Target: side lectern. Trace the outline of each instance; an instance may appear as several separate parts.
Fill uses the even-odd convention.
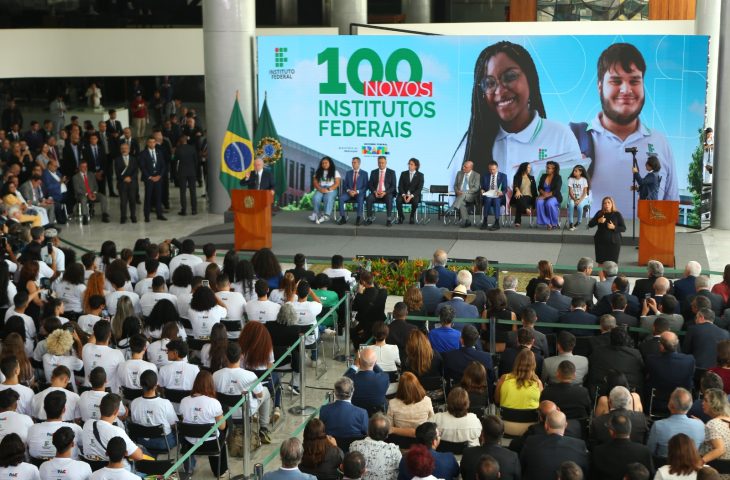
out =
[[[265,247],[272,248],[271,206],[274,200],[270,190],[237,190],[232,190],[231,200],[232,202],[231,209],[234,213],[234,246],[236,250],[249,250],[254,251]]]
[[[639,257],[639,265],[646,265],[650,259],[662,262],[666,266],[675,267],[675,226],[678,220],[679,210],[679,202],[664,200],[639,200],[638,205],[638,216],[640,220]]]

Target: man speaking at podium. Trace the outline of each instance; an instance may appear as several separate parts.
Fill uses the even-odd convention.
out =
[[[240,185],[246,187],[250,190],[270,190],[273,196],[275,185],[271,172],[264,169],[264,163],[262,158],[258,157],[254,161],[254,170],[246,173],[245,178],[240,181]]]

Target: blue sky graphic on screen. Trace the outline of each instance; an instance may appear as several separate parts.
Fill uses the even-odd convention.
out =
[[[252,159],[250,150],[247,146],[240,142],[233,142],[227,146],[225,151],[224,160],[229,169],[235,172],[243,172],[251,165]]]
[[[648,154],[657,155],[662,163],[660,198],[688,200],[688,171],[693,151],[699,143],[698,130],[704,126],[708,36],[514,36],[510,37],[386,36],[306,36],[298,37],[259,37],[259,92],[267,92],[268,104],[280,135],[348,165],[352,156],[361,156],[365,170],[375,169],[377,154],[387,154],[388,166],[398,172],[406,169],[409,157],[419,158],[426,185],[450,183],[466,157],[475,161],[475,168],[482,174],[491,155],[511,182],[520,162],[530,162],[537,180],[548,160],[558,161],[565,186],[572,167],[581,163],[592,175],[593,205],[600,208],[600,196],[613,194],[620,210],[631,215],[631,155],[623,151],[630,146],[638,146],[637,158],[642,176],[646,173],[644,165]],[[498,57],[489,55],[475,82],[475,63],[486,48],[503,41],[523,46],[535,66],[545,116],[542,120],[523,64],[517,65],[517,77],[525,75],[524,99],[505,73],[493,78],[486,63]],[[630,60],[628,73],[623,68],[624,55],[598,79],[597,60],[608,47],[619,42],[634,46],[647,66],[642,76],[636,63]],[[477,101],[478,115],[492,115],[493,129],[475,130],[468,155],[464,137],[471,122],[473,93]],[[639,115],[637,131],[623,136],[603,121],[607,117],[624,126]],[[520,108],[527,114],[519,130],[512,129],[508,114]],[[286,48],[286,68],[277,67],[275,49]],[[593,158],[588,157],[576,131],[589,137]],[[504,92],[500,101],[487,105],[488,92]],[[628,81],[614,83],[624,73]]]

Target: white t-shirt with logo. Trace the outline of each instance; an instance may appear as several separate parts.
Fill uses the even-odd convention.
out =
[[[164,278],[167,283],[170,279],[170,272],[168,266],[160,261],[156,274]],[[144,260],[138,264],[137,269],[139,279],[143,279],[147,277],[147,273]]]
[[[28,449],[30,457],[39,458],[50,458],[56,456],[56,449],[52,442],[53,434],[59,429],[63,427],[68,427],[73,430],[75,438],[75,443],[71,455],[73,459],[79,458],[80,451],[83,449],[83,443],[81,427],[74,423],[61,421],[45,421],[47,422],[37,423],[31,427],[28,434]]]
[[[32,317],[28,316],[27,314],[16,312],[14,307],[11,306],[6,312],[4,319],[6,323],[8,319],[13,316],[19,316],[24,320],[26,336],[27,339],[34,339],[37,333],[34,321],[33,321]]]
[[[37,467],[29,463],[22,462],[15,466],[0,467],[0,480],[40,480],[39,472]]]
[[[196,265],[203,263],[203,259],[195,255],[183,253],[178,255],[171,259],[169,266],[170,276],[174,275],[174,272],[178,266],[183,265],[188,265],[193,271]]]
[[[171,425],[176,424],[178,418],[172,403],[168,400],[160,397],[147,398],[143,397],[138,397],[130,404],[130,413],[132,422],[148,427],[162,425],[164,431],[167,436],[171,431]]]
[[[123,353],[110,347],[87,343],[82,350],[82,354],[85,376],[85,385],[90,386],[88,378],[90,373],[95,367],[99,366],[103,367],[107,375],[108,384],[112,392],[119,393],[119,386],[117,380],[117,369],[119,365],[125,361]]]
[[[226,318],[227,314],[227,310],[219,305],[215,305],[210,310],[202,311],[197,311],[191,308],[188,311],[188,318],[192,324],[193,338],[209,337],[213,326],[217,323]]]
[[[247,303],[245,309],[248,320],[258,321],[264,323],[270,321],[275,321],[282,306],[269,300],[261,301],[257,299]]]
[[[78,404],[79,400],[79,395],[64,388],[58,387],[50,387],[33,396],[32,405],[33,417],[40,420],[46,420],[47,418],[44,406],[44,400],[47,395],[54,391],[62,391],[66,396],[66,400],[65,411],[61,420],[68,422],[74,421],[76,418],[80,418],[80,413]]]
[[[106,448],[110,440],[115,437],[121,437],[124,441],[126,445],[126,456],[131,456],[138,448],[136,444],[130,439],[125,430],[106,421],[98,420],[89,420],[84,423],[82,436],[83,442],[83,449],[85,457],[91,457],[95,456],[107,460]],[[98,441],[93,429],[95,424],[98,432]]]
[[[185,293],[177,295],[178,299],[177,306],[178,304],[178,312],[181,318],[185,318],[189,319],[190,303],[192,299],[192,293]]]
[[[188,363],[186,359],[172,362],[160,368],[158,379],[158,385],[162,387],[177,390],[191,390],[196,377],[199,372],[199,366]],[[178,414],[180,404],[172,403]]]
[[[205,277],[205,272],[208,266],[209,265],[214,262],[209,262],[205,260],[200,261],[202,262],[195,264],[192,269],[193,271],[193,275],[196,276]],[[221,265],[216,263],[216,264],[222,271],[222,267]]]
[[[169,300],[177,311],[178,305],[177,307],[178,300],[176,296],[169,293],[161,292],[153,292],[151,291],[141,296],[140,305],[142,315],[146,317],[150,315],[157,302],[161,300]]]
[[[93,335],[93,328],[96,323],[102,318],[96,315],[90,314],[85,314],[78,317],[77,322],[81,330],[89,335]]]
[[[105,391],[87,390],[80,395],[79,405],[79,409],[82,421],[85,422],[90,419],[94,419],[97,420],[101,418],[100,409],[100,404],[102,400],[108,393]],[[127,413],[123,403],[120,403],[119,410],[119,416],[122,417]]]
[[[167,355],[167,349],[166,347],[170,340],[171,339],[164,338],[151,343],[148,347],[146,353],[146,357],[148,360],[159,368],[163,366],[168,365],[170,362]]]
[[[123,296],[129,297],[132,303],[134,310],[136,314],[141,314],[141,310],[139,302],[139,297],[136,293],[132,292],[124,291],[114,291],[107,294],[105,298],[105,304],[108,312],[112,317],[116,312],[118,299]]]
[[[225,367],[217,371],[213,375],[213,379],[216,391],[228,395],[241,395],[245,391],[249,391],[249,388],[258,378],[254,372],[240,368],[229,368]],[[249,401],[251,414],[255,413],[259,406],[260,400],[254,395],[262,393],[264,387],[259,383],[252,391],[253,395],[249,394]],[[233,415],[234,418],[241,418],[241,413],[239,408]]]
[[[86,289],[86,285],[82,284],[72,284],[63,280],[62,280],[56,284],[55,290],[57,297],[64,301],[66,311],[77,312],[83,312],[82,301],[82,296]]]
[[[31,417],[14,411],[8,411],[0,413],[0,440],[6,436],[7,434],[14,433],[18,434],[24,443],[27,441],[28,431],[33,425],[33,421]]]
[[[35,392],[30,388],[21,384],[11,385],[0,384],[0,391],[10,388],[16,391],[19,395],[16,411],[22,414],[33,416],[33,410],[32,403]]]
[[[141,298],[145,293],[153,292],[152,286],[153,278],[147,277],[142,279],[137,282],[134,288],[134,292]]]
[[[208,397],[203,395],[195,396],[191,396],[183,398],[180,404],[180,413],[183,418],[183,422],[195,424],[214,424],[216,421],[216,417],[223,415],[223,410],[221,404],[217,399]],[[199,438],[185,437],[188,442],[195,444]],[[216,438],[218,435],[218,431],[216,431]]]
[[[124,468],[113,468],[105,467],[92,473],[90,480],[139,480],[140,477],[132,473]]]
[[[131,389],[143,389],[140,385],[140,378],[142,373],[148,370],[151,370],[157,373],[157,367],[152,363],[139,359],[129,359],[118,366],[117,371],[119,385]]]
[[[46,383],[50,383],[53,370],[58,366],[61,365],[68,367],[71,372],[71,384],[75,385],[75,376],[74,372],[81,370],[84,366],[83,362],[78,357],[71,355],[66,355],[60,356],[49,353],[45,353],[42,358],[43,367]]]
[[[246,301],[243,296],[243,295],[237,292],[227,291],[220,291],[215,294],[219,300],[226,305],[227,315],[225,320],[239,320],[243,319],[246,305]]]
[[[87,480],[91,477],[92,473],[90,465],[86,462],[75,460],[71,458],[53,458],[43,463],[39,468],[40,476],[42,480]]]
[[[322,312],[322,304],[318,302],[308,301],[298,302],[291,303],[298,316],[298,325],[301,326],[314,325],[317,321],[317,316]],[[313,344],[316,340],[318,336],[318,329],[315,329],[313,333],[306,336],[305,341],[307,345]]]

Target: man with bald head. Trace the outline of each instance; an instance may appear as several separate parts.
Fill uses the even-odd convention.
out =
[[[646,391],[649,399],[653,388],[655,393],[653,405],[653,413],[667,413],[667,402],[672,392],[678,387],[682,387],[688,390],[692,390],[695,366],[695,358],[691,355],[680,353],[678,336],[673,332],[667,331],[660,334],[660,354],[647,356],[645,365],[647,374]]]
[[[705,439],[704,423],[700,420],[695,418],[690,418],[687,414],[691,407],[693,402],[692,394],[687,389],[681,388],[677,388],[672,393],[669,400],[668,408],[671,415],[667,418],[654,422],[651,428],[648,439],[647,445],[652,455],[658,457],[667,457],[668,453],[668,442],[675,435],[679,433],[683,433],[689,436],[693,441],[698,450]]]
[[[628,465],[636,462],[645,466],[652,476],[654,472],[653,460],[649,448],[641,443],[631,441],[630,437],[631,431],[631,420],[628,415],[617,411],[610,416],[608,427],[611,437],[611,441],[595,447],[592,452],[591,471],[592,478],[607,480],[622,480],[626,472]]]
[[[461,172],[457,173],[453,187],[456,197],[451,207],[451,210],[458,210],[461,217],[461,226],[465,228],[471,226],[471,222],[468,215],[467,204],[471,204],[476,202],[481,186],[480,185],[481,178],[478,172],[473,171],[473,162],[467,161],[463,164]]]
[[[646,418],[643,412],[639,411],[633,411],[633,398],[631,393],[626,387],[620,386],[616,386],[610,392],[608,398],[609,413],[593,418],[590,429],[590,441],[592,445],[597,445],[609,442],[611,438],[608,428],[608,421],[614,413],[622,413],[631,419],[631,429],[630,438],[635,442],[643,442],[648,431]]]
[[[561,412],[556,410],[548,413],[544,423],[545,435],[536,435],[531,437],[526,441],[521,453],[520,458],[524,480],[553,480],[561,464],[566,461],[573,461],[583,470],[584,476],[588,479],[589,463],[589,457],[584,440],[582,440],[565,436],[567,421],[565,415]]]
[[[559,407],[552,401],[548,400],[543,400],[539,403],[538,414],[538,422],[530,426],[521,437],[513,439],[509,446],[510,450],[520,453],[524,447],[528,439],[533,436],[540,435],[546,435],[545,422],[550,413],[556,411],[560,411]],[[582,428],[578,420],[567,420],[567,423],[564,435],[578,439],[582,438]]]
[[[369,347],[361,350],[353,365],[346,371],[345,376],[353,380],[355,391],[352,397],[352,404],[366,410],[370,416],[377,411],[384,411],[386,403],[385,395],[389,385],[389,375],[382,370],[376,363],[377,359],[377,354],[373,348]]]
[[[432,269],[438,273],[438,277],[435,286],[438,288],[446,288],[449,292],[453,290],[457,283],[457,273],[446,268],[448,261],[448,255],[446,251],[442,249],[438,249],[433,253],[432,265]],[[420,281],[422,286],[426,284],[425,278],[427,270],[422,273]]]

